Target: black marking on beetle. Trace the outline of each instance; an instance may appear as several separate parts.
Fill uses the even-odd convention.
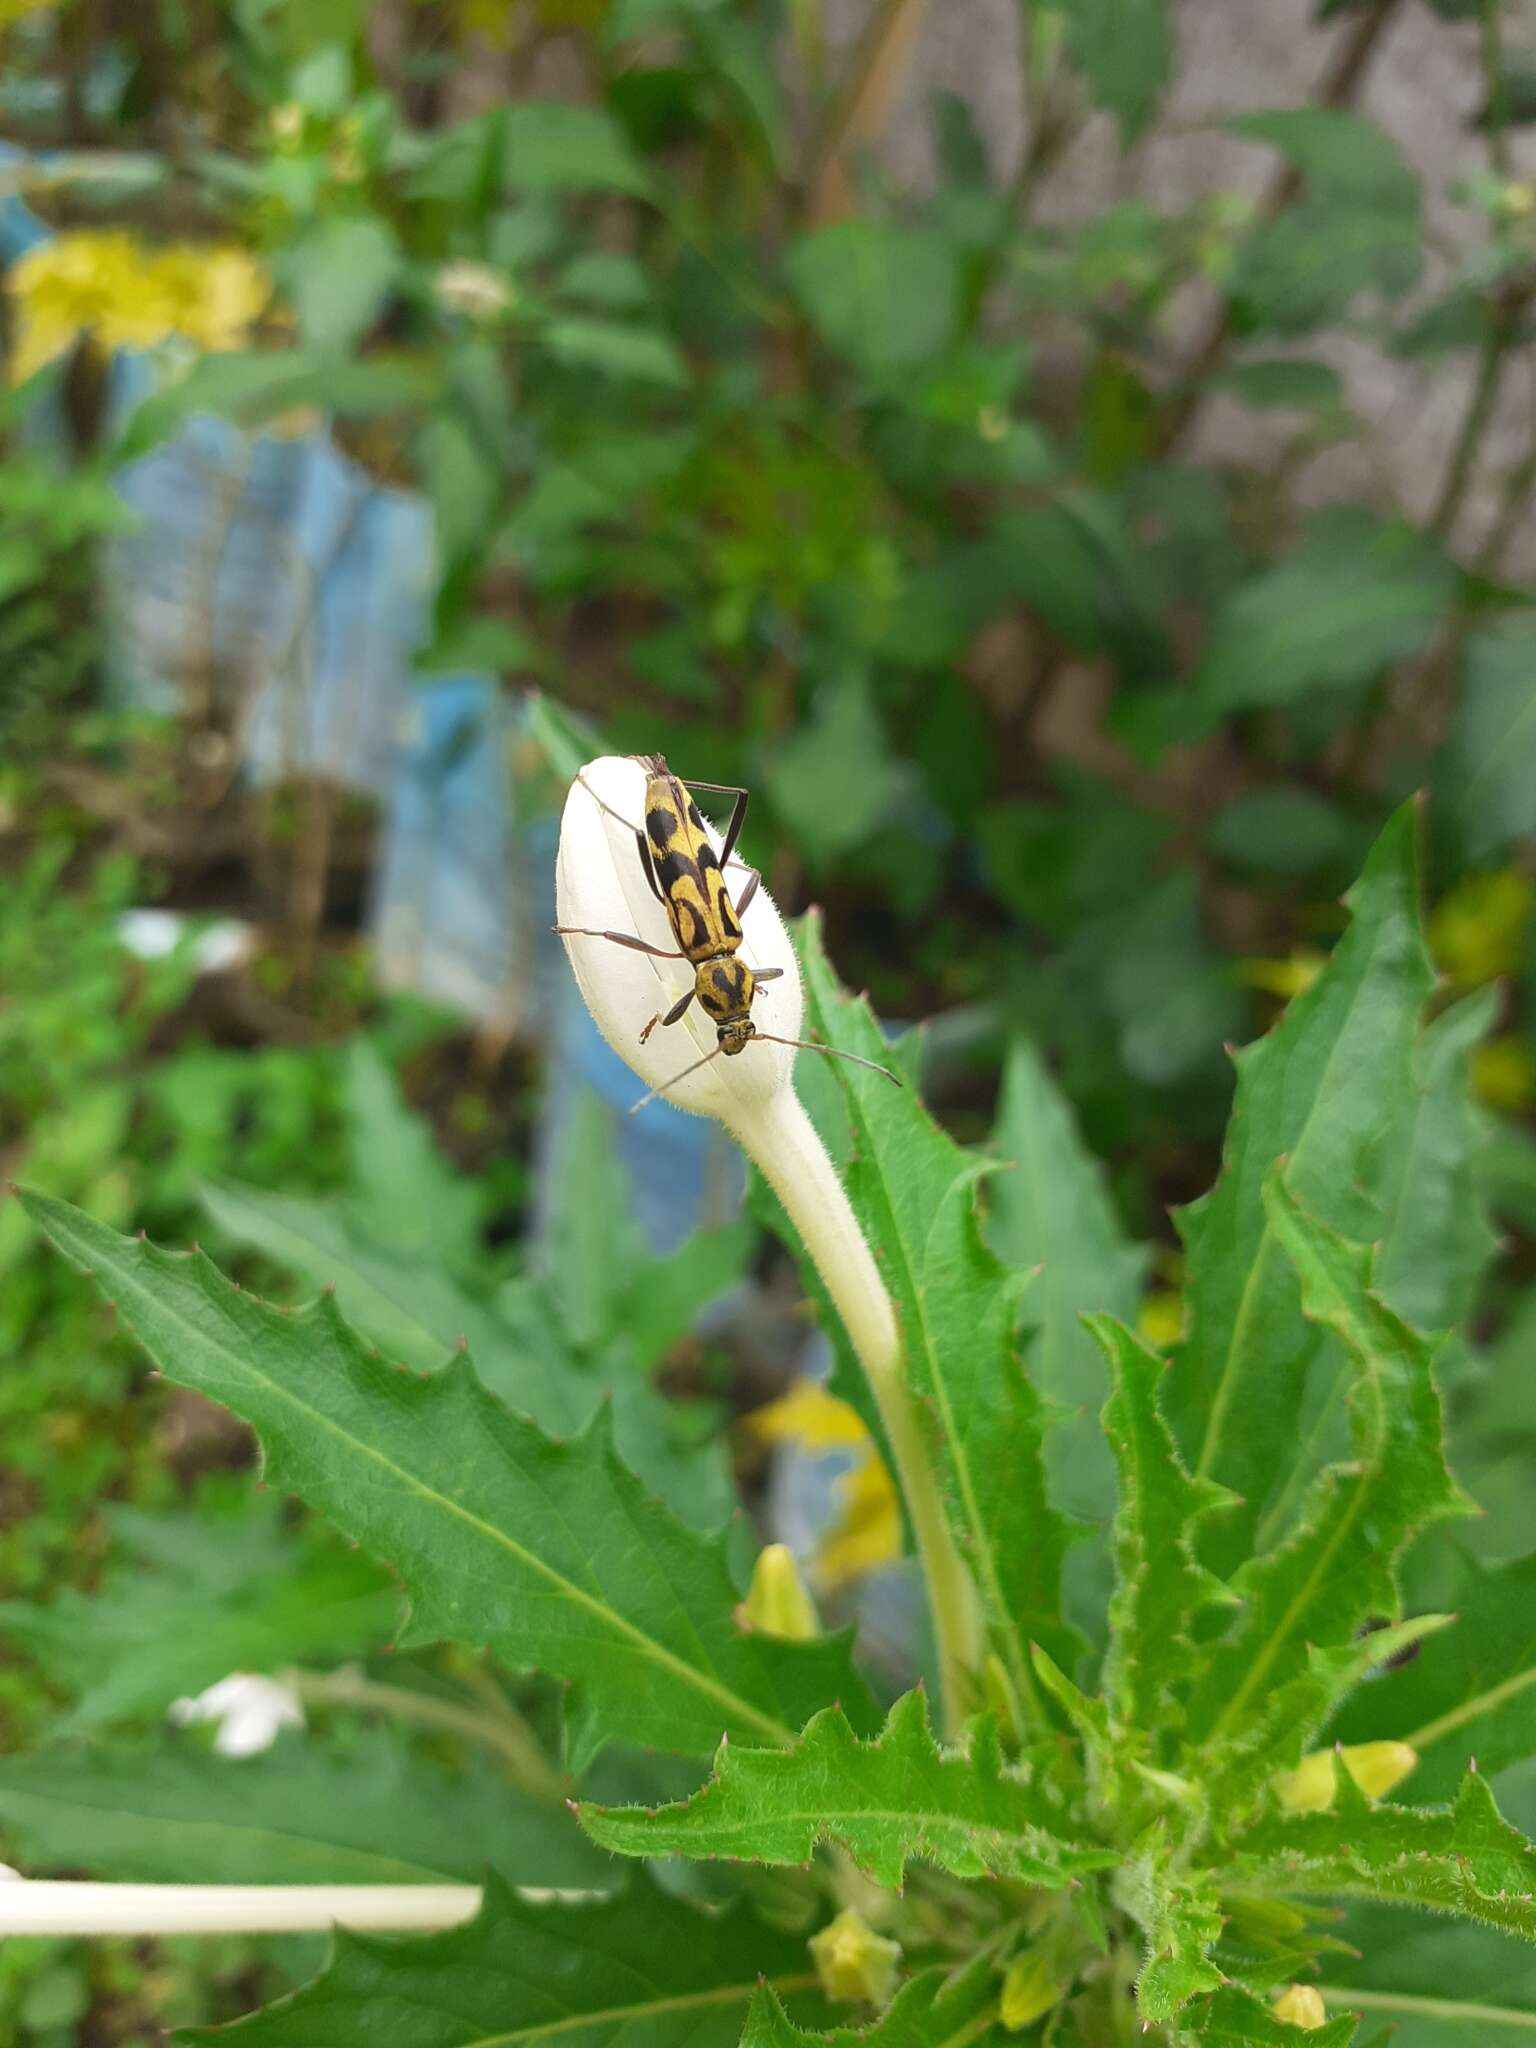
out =
[[[701,835],[705,830],[702,818],[696,803],[689,799],[687,807],[687,811],[690,823]]]
[[[697,864],[701,872],[712,870],[719,873],[719,863],[713,847],[706,840],[698,847],[696,856]]]
[[[664,892],[670,894],[677,884],[686,877],[697,879],[696,866],[686,853],[677,849],[671,849],[662,853],[655,861],[656,871]]]
[[[680,947],[685,954],[691,954],[708,944],[709,935],[695,905],[686,898],[675,898],[672,904],[674,923]],[[685,916],[687,921],[686,931],[683,923]]]
[[[664,848],[677,832],[678,822],[676,814],[666,806],[657,804],[646,811],[646,824],[650,837],[655,844]]]

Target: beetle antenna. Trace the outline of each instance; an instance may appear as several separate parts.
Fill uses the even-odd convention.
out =
[[[628,1113],[635,1114],[665,1092],[719,1056],[723,1048],[717,1045],[715,1049],[696,1061],[666,1082],[658,1085],[632,1105]]]
[[[755,1030],[754,1037],[797,1049],[813,1050],[828,1056],[841,1058],[870,1069],[882,1075],[898,1087],[903,1085],[899,1076],[881,1064],[841,1049],[813,1042],[792,1040]]]

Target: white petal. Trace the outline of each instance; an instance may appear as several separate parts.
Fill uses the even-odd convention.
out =
[[[263,1675],[238,1672],[225,1677],[196,1697],[176,1699],[167,1711],[174,1724],[184,1726],[216,1721],[219,1725],[213,1746],[218,1753],[233,1757],[253,1755],[270,1748],[283,1726],[305,1726],[299,1695],[283,1681]]]
[[[578,984],[603,1035],[649,1087],[658,1087],[680,1108],[721,1117],[729,1124],[763,1107],[789,1082],[794,1050],[765,1042],[750,1042],[740,1055],[719,1057],[684,1081],[673,1077],[717,1046],[716,1031],[697,1003],[671,1028],[657,1027],[644,1046],[639,1035],[652,1015],[666,1012],[695,982],[687,961],[658,959],[599,938],[572,936],[564,940]],[[632,934],[668,951],[677,947],[665,910],[650,890],[634,840],[642,823],[647,772],[636,759],[610,756],[589,763],[570,789],[563,814],[557,868],[557,910],[560,924]],[[801,1036],[802,994],[797,963],[786,927],[761,885],[744,916],[741,956],[751,968],[782,967],[783,978],[766,983],[752,1006],[758,1028],[789,1039]],[[734,865],[728,872],[732,895],[739,899],[748,874]],[[721,834],[709,827],[717,851]]]

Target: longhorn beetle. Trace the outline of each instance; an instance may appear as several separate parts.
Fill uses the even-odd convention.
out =
[[[750,795],[743,788],[679,779],[660,755],[635,757],[647,771],[644,827],[632,825],[588,789],[598,805],[633,832],[648,885],[666,911],[678,949],[657,948],[634,934],[556,926],[561,935],[594,936],[659,959],[686,959],[695,971],[695,984],[664,1014],[652,1015],[639,1036],[644,1044],[658,1023],[667,1026],[679,1022],[695,998],[717,1029],[717,1047],[633,1105],[635,1111],[716,1057],[739,1055],[754,1037],[843,1058],[879,1072],[899,1087],[899,1077],[877,1063],[826,1045],[780,1038],[757,1029],[749,1012],[758,988],[785,973],[783,968],[753,969],[736,957],[742,941],[742,917],[761,884],[759,872],[740,863],[748,878],[738,901],[733,904],[725,877],[744,823]],[[735,801],[718,856],[689,789],[731,794]]]

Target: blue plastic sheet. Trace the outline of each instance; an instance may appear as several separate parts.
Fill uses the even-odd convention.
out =
[[[654,1102],[635,1118],[626,1114],[642,1084],[601,1038],[582,1004],[552,926],[555,824],[516,817],[508,761],[517,709],[493,674],[414,675],[436,581],[432,517],[425,499],[383,486],[337,448],[327,430],[252,434],[205,414],[118,474],[117,487],[139,521],[105,551],[106,678],[113,701],[128,707],[206,716],[234,738],[244,779],[261,787],[294,777],[318,777],[376,800],[381,820],[369,918],[381,984],[422,994],[482,1023],[531,1029],[547,1046],[550,1067],[537,1152],[545,1178],[560,1171],[578,1092],[589,1087],[614,1110],[618,1149],[630,1172],[642,1221],[658,1251],[673,1248],[697,1222],[720,1222],[740,1203],[741,1160],[714,1123]],[[117,426],[155,384],[151,360],[120,350],[109,368],[108,421]],[[51,235],[17,193],[0,196],[0,265],[9,264]],[[62,439],[62,419],[45,403],[29,425],[35,441]],[[24,152],[0,144],[0,172],[25,162]]]

